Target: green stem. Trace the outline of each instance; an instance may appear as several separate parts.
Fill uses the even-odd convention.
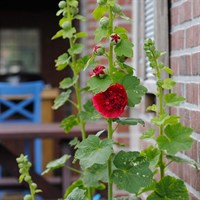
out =
[[[31,197],[32,200],[35,200],[35,192],[31,185],[32,184],[32,180],[30,183],[29,181],[29,185]]]
[[[112,157],[111,155],[108,161],[108,200],[112,200],[113,192],[113,184],[111,179],[112,169]],[[113,130],[112,129],[112,120],[110,119],[107,120],[108,124],[108,139],[112,139]]]
[[[159,109],[157,115],[161,115],[160,116],[164,114],[163,101],[163,88],[160,86],[158,86],[158,95]],[[165,175],[165,166],[164,157],[164,153],[161,149],[159,160],[160,176],[160,181]],[[156,67],[157,77],[160,82],[161,79],[161,74],[160,70],[157,65]],[[160,125],[159,129],[159,133],[162,137],[164,131],[163,129],[163,125]]]

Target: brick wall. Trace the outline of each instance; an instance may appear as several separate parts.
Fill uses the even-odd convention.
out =
[[[185,152],[185,156],[190,157],[200,162],[200,0],[171,0],[170,15],[171,22],[170,31],[170,59],[171,67],[174,71],[173,79],[177,81],[177,85],[174,91],[186,98],[186,102],[178,108],[173,108],[172,112],[181,116],[181,122],[184,124],[194,129],[193,136],[195,142],[191,151]],[[172,167],[173,172],[184,180],[189,187],[188,187],[191,193],[191,199],[196,200],[200,199],[200,172],[196,171],[192,166],[184,164],[180,165],[175,165],[175,163]]]

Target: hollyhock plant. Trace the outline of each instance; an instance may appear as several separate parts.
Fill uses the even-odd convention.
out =
[[[121,40],[121,38],[118,34],[114,33],[112,34],[111,34],[110,38],[110,42],[115,45],[119,43]]]
[[[99,111],[104,117],[109,118],[116,118],[120,116],[124,111],[125,107],[127,106],[128,100],[126,92],[123,85],[118,83],[114,85],[111,85],[106,91],[98,93],[99,94],[94,95],[92,99],[94,107],[95,107],[97,111]]]
[[[105,47],[101,45],[95,45],[93,49],[93,51],[96,55],[100,56],[104,54],[105,52]]]

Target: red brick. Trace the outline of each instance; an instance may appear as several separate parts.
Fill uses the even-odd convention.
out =
[[[171,25],[174,26],[178,24],[179,24],[180,18],[179,12],[179,8],[177,7],[173,7],[175,8],[171,8],[170,13],[171,11],[170,15],[171,21]]]
[[[193,26],[187,29],[186,32],[186,48],[189,48],[198,46],[200,43],[199,30],[200,32],[200,25],[196,25],[194,26]]]
[[[200,75],[200,52],[197,53],[193,54],[192,55],[192,75]]]
[[[191,75],[192,71],[191,66],[191,56],[189,55],[184,55],[180,57],[179,60],[179,71],[180,75]]]
[[[192,15],[191,12],[192,14],[191,9],[191,0],[188,0],[180,6],[180,13],[179,11],[180,19],[180,23],[182,23],[191,19]]]
[[[178,50],[183,49],[184,39],[184,31],[182,30],[178,30],[180,31],[177,31],[171,34],[171,49],[174,50]]]
[[[200,16],[200,8],[199,10],[200,6],[200,1],[198,0],[193,0],[193,18]]]
[[[179,111],[179,115],[181,118],[180,117],[180,122],[186,126],[190,126],[191,120],[190,111],[188,109],[180,108]]]
[[[194,130],[195,132],[200,133],[200,121],[199,123],[200,115],[200,111],[191,111],[191,126]]]
[[[189,103],[198,105],[199,93],[199,88],[198,90],[199,85],[197,84],[192,83],[188,83],[187,85],[186,83],[186,101]]]
[[[173,71],[174,76],[175,75],[179,75],[179,57],[170,57],[170,66]]]

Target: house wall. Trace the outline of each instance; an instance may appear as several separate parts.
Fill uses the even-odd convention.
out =
[[[171,24],[170,29],[170,65],[174,72],[173,78],[177,81],[177,85],[174,91],[179,94],[186,98],[186,102],[178,108],[173,108],[171,113],[176,114],[181,116],[181,122],[185,125],[193,128],[193,133],[194,143],[193,148],[184,154],[200,163],[200,8],[200,0],[171,0],[170,15]],[[200,171],[198,171],[193,167],[189,165],[185,164],[173,164],[172,171],[185,181],[188,185],[191,193],[191,199],[194,200],[200,199]]]

